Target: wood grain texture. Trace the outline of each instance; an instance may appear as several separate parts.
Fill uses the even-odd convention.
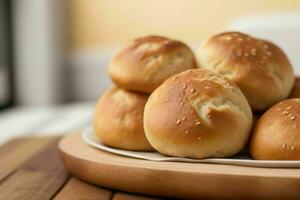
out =
[[[88,146],[83,142],[79,134],[76,134],[68,136],[60,141],[59,146],[62,157],[66,166],[70,172],[84,180],[98,185],[123,191],[158,196],[183,198],[194,199],[263,199],[299,199],[300,193],[300,169],[261,168],[237,166],[196,163],[162,162],[149,161],[120,156],[101,151]]]
[[[108,200],[112,199],[113,193],[111,190],[106,189],[95,186],[84,182],[74,177],[72,177],[65,185],[63,188],[57,195],[54,199],[55,200],[94,200],[99,199],[104,200]]]
[[[133,194],[121,192],[116,192],[113,197],[112,200],[162,200],[161,198],[149,197]]]
[[[37,138],[22,138],[13,140],[7,143],[0,147],[0,164],[1,162],[0,171],[0,181],[17,169],[20,166],[27,160],[46,146],[52,142],[56,141],[59,139],[56,137],[49,137],[45,138],[39,137],[35,137]]]
[[[55,141],[44,147],[44,149],[39,153],[27,161],[10,176],[6,179],[0,184],[0,199],[6,199],[4,200],[15,199],[30,199],[47,200],[54,196],[63,185],[67,181],[69,176],[62,163],[57,150],[57,141]],[[24,155],[26,152],[24,150]]]

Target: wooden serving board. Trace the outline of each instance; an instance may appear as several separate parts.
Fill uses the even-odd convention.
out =
[[[108,153],[91,147],[84,143],[80,134],[72,134],[62,139],[59,144],[59,149],[66,167],[73,174],[83,180],[101,186],[118,190],[137,193],[157,196],[172,197],[190,199],[276,199],[300,199],[300,169],[294,169],[264,168],[224,165],[218,164],[189,163],[171,162],[157,162],[131,158]]]

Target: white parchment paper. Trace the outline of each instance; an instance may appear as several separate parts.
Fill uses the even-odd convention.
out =
[[[251,158],[247,151],[243,151],[236,155],[232,157],[228,158],[217,158],[199,159],[195,159],[175,157],[171,157],[165,156],[157,152],[140,152],[124,150],[114,148],[106,146],[96,137],[92,128],[87,128],[89,129],[84,130],[82,134],[82,139],[83,137],[84,142],[91,146],[100,150],[124,156],[141,159],[154,161],[161,162],[165,161],[178,162],[206,163],[221,164],[236,165],[247,166],[258,167],[281,168],[300,168],[300,161],[293,161],[261,160],[255,160]]]

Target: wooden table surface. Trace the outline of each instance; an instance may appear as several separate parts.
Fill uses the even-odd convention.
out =
[[[57,150],[58,137],[35,137],[33,138],[21,138],[15,139],[7,143],[0,147],[0,199],[10,200],[11,199],[26,199],[46,200],[53,199],[57,200],[80,199],[90,200],[94,199],[103,200],[135,200],[139,199],[146,200],[157,199],[159,198],[149,197],[126,193],[96,186],[86,183],[69,174],[64,167]]]

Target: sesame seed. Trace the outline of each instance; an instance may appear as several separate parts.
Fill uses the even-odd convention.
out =
[[[293,146],[292,145],[290,149],[293,150],[296,148]]]
[[[269,57],[273,54],[271,52],[267,51],[266,53]]]
[[[181,122],[181,120],[177,120],[176,123],[178,126]]]
[[[282,115],[283,114],[284,115],[288,114],[288,111],[283,111]]]
[[[177,78],[178,77],[173,77],[172,79],[174,82]]]
[[[182,105],[183,105],[183,102],[179,103]]]
[[[185,89],[188,87],[184,84],[183,87]]]
[[[229,83],[225,83],[224,87],[228,89],[233,89],[233,88]]]
[[[198,140],[201,140],[203,138],[199,137],[198,136]]]
[[[186,117],[184,117],[183,116],[182,121],[185,121],[186,119]]]
[[[195,111],[191,110],[190,113],[193,113]]]
[[[285,148],[288,146],[285,144],[283,144],[282,147]]]
[[[268,49],[268,45],[267,46],[266,44],[262,46],[266,49]]]
[[[201,122],[197,121],[196,124],[197,126],[201,125]]]
[[[291,106],[286,107],[287,110],[289,110],[293,107]]]
[[[295,120],[296,118],[296,116],[294,116],[290,117],[291,120]]]
[[[190,91],[193,92],[195,92],[195,89],[192,88]]]
[[[185,134],[188,134],[189,132],[189,130],[187,130],[186,129]]]

